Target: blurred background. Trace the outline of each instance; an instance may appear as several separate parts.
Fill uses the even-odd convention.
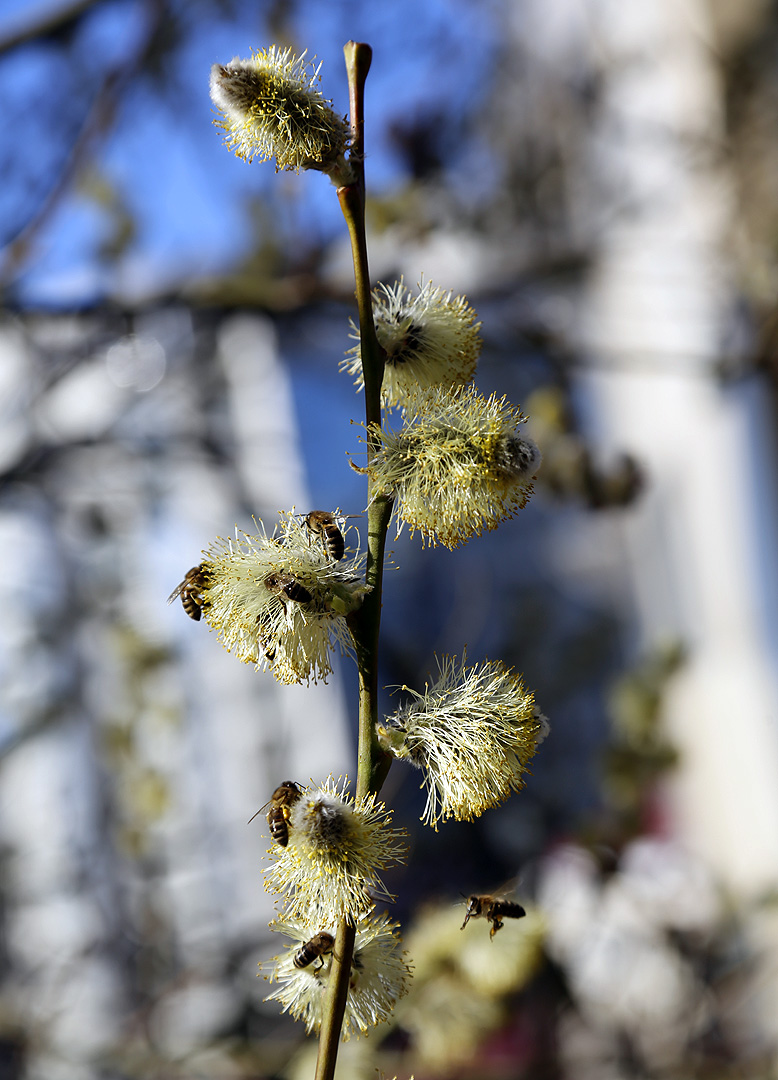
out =
[[[326,686],[285,687],[239,663],[167,596],[214,538],[275,521],[278,509],[364,511],[365,488],[346,455],[360,461],[362,400],[339,370],[354,310],[350,252],[334,190],[320,174],[289,175],[239,161],[224,149],[208,94],[209,66],[274,42],[318,57],[325,96],[348,111],[342,45],[351,38],[372,43],[366,133],[371,271],[377,281],[426,281],[468,296],[482,321],[485,344],[476,383],[523,406],[545,458],[533,500],[517,518],[454,553],[398,537],[386,586],[382,638],[386,711],[399,683],[421,688],[442,652],[503,660],[522,671],[552,726],[523,792],[476,822],[422,829],[419,775],[395,764],[381,793],[411,837],[408,862],[389,877],[416,979],[390,1025],[342,1048],[339,1077],[495,1078],[778,1077],[778,571],[776,401],[778,366],[778,6],[771,0],[654,0],[650,5],[604,0],[329,0],[3,0],[0,4],[0,289],[0,567],[0,1080],[283,1079],[312,1076],[314,1047],[266,995],[256,964],[279,950],[267,927],[274,905],[263,889],[264,818],[245,824],[279,783],[355,772],[355,671],[343,660]],[[490,942],[486,922],[463,923],[464,895],[503,892],[529,911]]]

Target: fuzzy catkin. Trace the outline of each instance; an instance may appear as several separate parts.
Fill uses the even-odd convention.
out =
[[[400,526],[408,524],[412,533],[418,530],[426,542],[453,548],[493,528],[524,507],[533,491],[532,482],[542,459],[536,444],[519,430],[526,418],[504,398],[481,396],[473,385],[459,389],[433,387],[409,397],[403,426],[396,431],[370,426],[379,447],[366,467],[378,492],[395,495],[395,512]]]
[[[331,174],[336,183],[345,182],[348,169],[344,157],[348,144],[348,128],[344,120],[336,114],[318,89],[319,69],[305,62],[305,53],[298,57],[288,49],[282,51],[273,46],[268,49],[254,51],[249,59],[235,57],[226,65],[214,64],[211,71],[210,90],[212,100],[221,113],[214,123],[225,131],[225,144],[245,161],[275,159],[277,170],[297,171],[311,169]]]

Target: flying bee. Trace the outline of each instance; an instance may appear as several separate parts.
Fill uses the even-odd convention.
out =
[[[310,602],[313,598],[310,592],[288,572],[280,571],[268,575],[263,582],[266,589],[270,592],[301,604]]]
[[[345,551],[345,543],[343,534],[338,526],[336,516],[327,511],[315,510],[308,513],[305,517],[305,523],[311,534],[321,539],[324,547],[333,560],[338,561],[344,557]]]
[[[271,836],[281,847],[287,847],[289,839],[289,820],[292,808],[302,796],[302,788],[296,783],[292,781],[285,781],[275,789],[269,801],[261,807],[252,817],[249,822],[253,821],[256,816],[268,807],[267,819]]]
[[[324,956],[332,951],[334,944],[334,936],[327,932],[319,932],[301,946],[294,956],[293,963],[296,968],[301,969],[307,967],[317,959],[320,959],[319,969],[324,965]]]
[[[204,602],[201,590],[205,587],[206,583],[202,565],[198,565],[190,569],[186,574],[182,582],[176,587],[168,598],[169,604],[179,597],[186,614],[195,621],[200,621]]]
[[[525,909],[518,903],[489,895],[473,895],[468,898],[465,919],[460,929],[464,929],[470,918],[484,917],[491,922],[490,938],[493,938],[497,931],[501,929],[505,918],[520,918],[526,915]]]

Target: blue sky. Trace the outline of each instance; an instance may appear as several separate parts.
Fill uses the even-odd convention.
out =
[[[98,258],[99,245],[110,236],[111,218],[78,184],[62,200],[37,236],[35,249],[16,288],[21,300],[54,304],[82,303],[116,291],[136,299],[229,266],[247,250],[253,239],[245,218],[248,201],[265,196],[290,236],[320,240],[342,228],[339,208],[329,183],[321,175],[275,175],[271,165],[246,165],[223,148],[208,93],[209,66],[271,43],[257,23],[256,4],[246,2],[228,19],[209,3],[180,8],[182,36],[163,93],[150,79],[134,80],[123,95],[111,132],[98,146],[92,166],[136,219],[138,236],[117,269]],[[390,5],[343,0],[326,4],[305,0],[293,7],[292,33],[298,44],[322,62],[322,90],[340,112],[347,112],[347,88],[341,47],[349,38],[370,41],[375,52],[366,92],[368,181],[373,192],[384,191],[404,181],[403,166],[387,135],[387,125],[424,109],[452,110],[461,116],[478,105],[489,85],[484,81],[497,48],[496,3],[434,0],[420,4],[399,0]],[[45,125],[28,143],[18,140],[15,126],[7,128],[5,149],[0,148],[10,182],[0,200],[0,224],[5,217],[4,235],[26,205],[30,184],[44,192],[61,165],[68,143],[45,120],[51,109],[51,86],[79,88],[96,68],[102,70],[131,54],[144,30],[145,8],[141,0],[104,0],[81,21],[67,57],[49,43],[32,43],[0,59],[0,91],[7,103],[31,125]],[[0,36],[34,8],[23,0],[4,0],[0,17]]]

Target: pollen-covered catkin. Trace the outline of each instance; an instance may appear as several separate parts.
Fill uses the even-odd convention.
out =
[[[273,846],[268,853],[272,863],[266,871],[267,888],[286,895],[285,913],[293,917],[310,919],[314,917],[323,924],[336,923],[344,915],[354,920],[364,916],[372,909],[377,896],[388,897],[379,872],[404,859],[403,831],[392,827],[390,812],[372,795],[355,801],[346,794],[346,781],[336,782],[331,776],[322,786],[307,788],[291,810],[289,822],[289,841],[286,847]]]
[[[357,924],[342,1039],[347,1040],[353,1034],[364,1033],[389,1018],[397,1001],[407,992],[411,971],[402,950],[398,924],[383,916],[370,916],[360,919]],[[294,962],[300,951],[321,931],[313,931],[320,923],[285,916],[271,923],[271,929],[283,933],[292,939],[286,951],[260,966],[270,969],[267,979],[280,984],[265,1000],[278,1000],[292,1016],[304,1022],[308,1033],[318,1032],[323,1016],[332,961],[330,952],[323,953],[319,962],[315,960],[301,968]],[[334,923],[324,934],[334,936]],[[312,946],[312,951],[317,951],[319,942]]]
[[[421,769],[428,796],[422,820],[436,828],[441,819],[471,820],[500,803],[523,786],[528,763],[549,730],[548,722],[535,704],[533,694],[525,689],[522,677],[500,662],[489,661],[468,667],[465,654],[461,661],[449,656],[438,662],[438,679],[421,694],[404,687],[413,698],[377,727],[378,740],[383,749]]]
[[[401,525],[407,522],[412,533],[417,529],[427,542],[453,548],[486,530],[490,530],[525,506],[533,490],[532,482],[542,459],[536,444],[519,430],[526,418],[503,398],[481,396],[473,386],[456,389],[433,387],[408,397],[405,420],[398,432],[372,425],[370,430],[379,446],[366,468],[379,492],[395,495],[395,512]]]
[[[476,322],[476,314],[462,295],[454,298],[429,282],[419,285],[416,295],[400,281],[392,287],[381,284],[372,292],[372,307],[377,338],[386,355],[382,388],[383,401],[390,406],[404,406],[410,394],[433,385],[454,386],[467,383],[474,375],[481,349],[480,322]],[[353,376],[360,389],[363,385],[360,331],[352,321],[352,336],[357,342],[341,363],[340,368]]]
[[[257,536],[240,533],[233,539],[218,539],[205,553],[197,572],[197,613],[217,632],[222,643],[242,661],[263,669],[270,669],[282,684],[325,680],[332,670],[330,656],[333,645],[348,654],[353,646],[344,617],[360,605],[368,590],[364,582],[364,559],[358,551],[334,562],[321,543],[313,543],[304,518],[291,512],[281,512],[278,532],[268,537],[261,520]]]

